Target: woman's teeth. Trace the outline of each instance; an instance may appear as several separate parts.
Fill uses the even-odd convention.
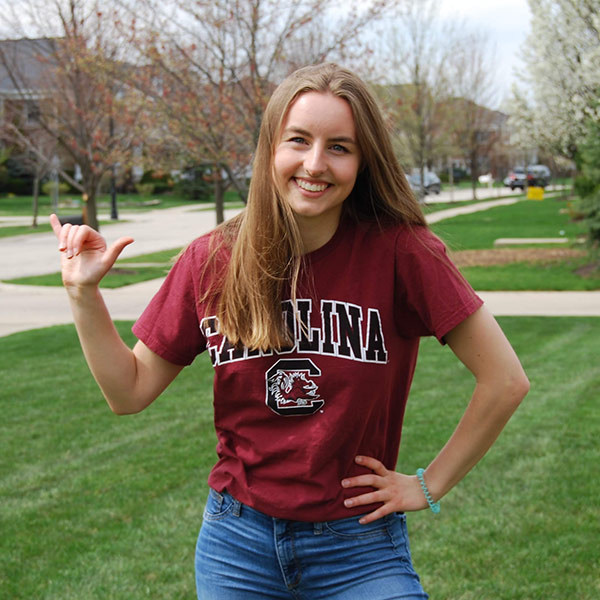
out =
[[[319,192],[323,191],[328,187],[328,183],[321,183],[319,184],[315,183],[311,183],[300,179],[296,179],[298,186],[307,191],[314,192]]]

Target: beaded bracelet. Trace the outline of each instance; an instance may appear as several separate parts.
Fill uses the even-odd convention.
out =
[[[434,502],[425,482],[423,474],[424,474],[424,468],[418,468],[416,472],[418,479],[431,511],[437,515],[441,509],[440,502]]]

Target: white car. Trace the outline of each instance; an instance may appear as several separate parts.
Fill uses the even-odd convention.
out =
[[[419,195],[419,193],[426,195],[432,193],[439,194],[441,190],[441,182],[438,176],[431,171],[424,171],[424,186],[421,182],[419,170],[414,170],[411,174],[407,176],[408,181],[411,187],[416,194]]]

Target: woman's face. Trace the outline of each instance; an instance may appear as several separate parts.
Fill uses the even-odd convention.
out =
[[[353,189],[361,162],[360,150],[357,141],[354,121],[350,105],[344,100],[330,93],[307,92],[300,95],[291,105],[284,121],[280,138],[275,150],[273,166],[275,183],[284,200],[289,203],[297,219],[302,233],[310,231],[333,235],[339,222],[343,203]]]

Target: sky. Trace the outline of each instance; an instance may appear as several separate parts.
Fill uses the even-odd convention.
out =
[[[523,67],[518,56],[529,32],[531,15],[527,0],[440,0],[440,17],[458,20],[465,23],[469,28],[481,29],[489,33],[490,43],[495,48],[496,66],[496,79],[500,100],[510,95],[511,84],[515,79],[513,71]]]

